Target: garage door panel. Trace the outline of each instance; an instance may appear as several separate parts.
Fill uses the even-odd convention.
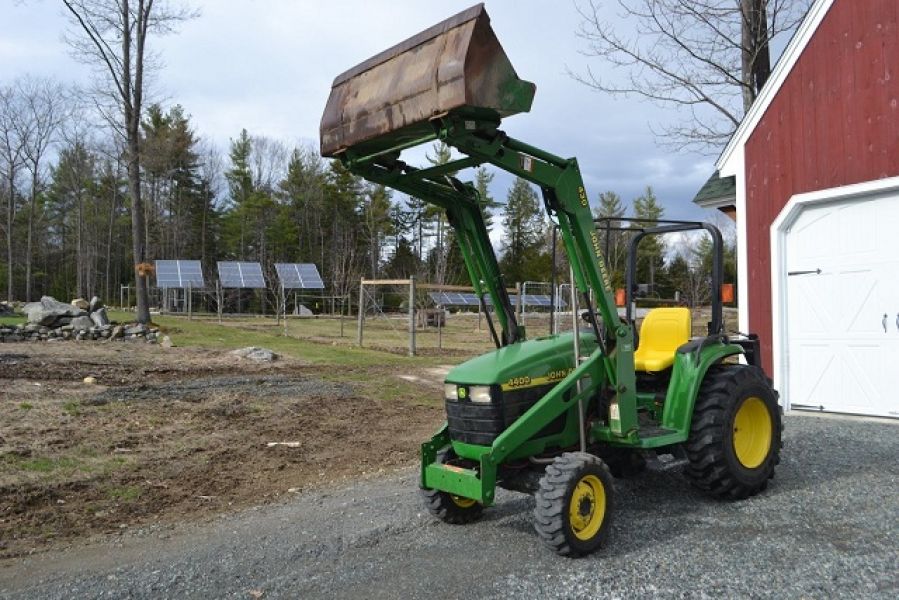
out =
[[[795,275],[786,277],[786,319],[783,332],[786,336],[787,387],[790,403],[797,406],[820,407],[830,411],[899,417],[899,243],[899,196],[894,192],[889,196],[874,196],[804,208],[787,232],[785,248],[787,272]]]
[[[840,272],[836,278],[841,282],[838,287],[839,307],[839,321],[841,337],[852,339],[859,335],[879,335],[883,333],[881,324],[883,307],[885,303],[882,293],[884,286],[880,285],[879,274],[869,269],[862,271]]]
[[[820,302],[819,298],[832,296],[834,292],[834,274],[810,275],[798,275],[790,277],[788,282],[790,294],[795,298],[795,302],[790,303],[788,315],[791,329],[804,339],[830,334],[839,316],[828,303]]]
[[[839,379],[833,367],[834,359],[834,352],[831,344],[801,343],[796,345],[790,355],[791,369],[790,394],[792,403],[811,407],[816,407],[833,402],[829,399],[839,387]]]
[[[838,236],[830,239],[836,241],[841,255],[849,260],[862,260],[866,254],[876,254],[880,245],[878,230],[876,226],[877,206],[876,201],[863,201],[847,205],[843,205],[835,210],[832,217],[836,220],[834,233]],[[819,243],[827,244],[827,239],[821,239]]]
[[[825,405],[825,409],[859,413],[865,413],[873,405],[879,404],[881,393],[881,386],[879,381],[883,374],[882,370],[881,349],[879,345],[867,345],[851,344],[844,347],[841,353],[843,363],[840,370],[841,395],[836,405]]]

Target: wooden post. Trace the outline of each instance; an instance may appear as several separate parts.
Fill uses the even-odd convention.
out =
[[[519,324],[522,324],[523,301],[522,286],[520,282],[517,282],[515,287],[517,299],[517,303],[516,310]]]
[[[414,275],[409,278],[409,356],[415,356],[416,352],[416,343],[415,300],[416,296],[415,291],[415,277]]]
[[[223,293],[221,285],[221,281],[220,280],[216,282],[216,293],[217,303],[218,321],[221,325],[222,322],[223,306]]]
[[[188,319],[192,321],[192,283],[188,282],[187,292],[187,296],[186,300],[187,304]]]
[[[443,308],[439,304],[437,307],[437,314],[435,315],[437,320],[438,336],[438,350],[442,350],[442,323],[445,312]]]
[[[284,321],[284,335],[286,338],[289,334],[288,329],[288,322],[286,300],[286,296],[283,281],[280,287],[282,309]]]
[[[357,345],[362,348],[363,342],[364,313],[365,311],[365,298],[364,277],[360,281],[358,316],[357,331]]]
[[[340,338],[344,337],[344,315],[346,308],[346,296],[341,296],[341,304],[339,317],[340,329]]]

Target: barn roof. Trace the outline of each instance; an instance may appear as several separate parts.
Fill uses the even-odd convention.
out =
[[[717,208],[722,206],[733,205],[736,197],[736,183],[735,176],[721,177],[717,169],[694,197],[693,202],[698,205],[705,208]]]

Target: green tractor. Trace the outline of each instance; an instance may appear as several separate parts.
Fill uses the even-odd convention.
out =
[[[718,498],[743,499],[764,490],[779,460],[782,424],[777,395],[760,366],[758,336],[724,334],[720,296],[714,298],[706,335],[693,337],[690,310],[680,307],[651,309],[638,331],[631,311],[637,245],[648,236],[700,228],[710,233],[714,245],[713,291],[722,279],[721,235],[712,225],[668,221],[637,230],[631,242],[624,318],[618,314],[600,241],[576,159],[560,157],[513,138],[500,129],[502,119],[530,110],[536,86],[519,78],[493,32],[483,5],[474,6],[367,60],[335,79],[320,126],[321,155],[338,159],[353,173],[441,207],[455,231],[465,265],[485,315],[490,301],[495,319],[487,322],[497,349],[456,366],[445,378],[446,423],[421,448],[420,486],[429,512],[449,524],[471,523],[495,502],[496,486],[535,494],[534,526],[545,543],[560,555],[577,556],[595,551],[607,536],[615,505],[614,478],[640,470],[654,455],[674,455],[686,462],[685,475],[695,486]],[[510,301],[482,215],[481,199],[472,183],[460,180],[456,173],[487,163],[538,186],[547,211],[558,228],[571,267],[573,296],[581,305],[584,323],[572,333],[527,339]],[[417,168],[400,159],[404,151],[438,140],[448,144],[461,156],[446,164]]]

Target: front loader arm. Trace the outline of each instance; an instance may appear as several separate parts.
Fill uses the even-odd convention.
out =
[[[439,121],[439,138],[479,162],[490,163],[541,187],[548,210],[556,217],[574,276],[574,284],[584,298],[585,305],[592,309],[591,290],[596,301],[598,312],[605,325],[605,339],[597,339],[599,346],[604,349],[602,361],[608,383],[614,394],[611,404],[609,419],[613,435],[626,436],[637,430],[637,407],[635,383],[633,329],[619,318],[614,301],[609,277],[587,197],[576,159],[563,159],[509,137],[497,128],[497,123],[471,121],[458,116],[448,115]]]
[[[516,314],[508,294],[479,204],[478,194],[472,185],[461,182],[448,174],[460,169],[481,164],[477,159],[467,158],[426,169],[416,169],[396,159],[395,155],[383,155],[359,160],[344,158],[344,162],[351,171],[367,179],[399,190],[413,196],[423,199],[444,209],[450,224],[454,229],[464,262],[473,286],[486,313],[485,294],[490,295],[500,326],[500,332],[496,342],[499,347],[522,341],[525,336],[524,330],[517,322]]]

